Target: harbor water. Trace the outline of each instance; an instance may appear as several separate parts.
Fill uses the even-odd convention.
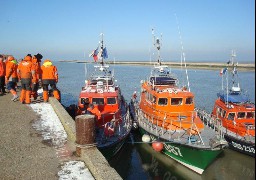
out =
[[[121,151],[108,163],[120,174],[123,179],[168,179],[172,180],[177,179],[214,179],[218,180],[227,179],[255,179],[255,158],[250,157],[228,149],[225,149],[223,153],[206,169],[202,175],[197,174],[175,161],[160,153],[154,151],[149,144],[141,143],[141,138],[139,134],[133,133]],[[219,70],[188,69],[189,88],[195,95],[195,100],[196,106],[210,112],[217,97],[217,93],[222,87],[222,83],[225,88],[226,84],[225,77],[220,75]],[[61,92],[62,104],[67,107],[71,104],[77,104],[79,94],[84,83],[86,76],[93,72],[93,64],[58,62],[53,63],[58,67],[59,77],[59,82],[57,85]],[[121,87],[122,92],[128,104],[134,91],[136,91],[139,98],[141,80],[146,80],[150,73],[150,66],[111,65],[117,81],[116,83]],[[255,103],[255,72],[239,72],[239,68],[238,70],[240,83],[241,88],[247,91],[251,101]],[[187,85],[187,77],[184,69],[178,68],[173,68],[172,72],[176,74],[181,85]]]

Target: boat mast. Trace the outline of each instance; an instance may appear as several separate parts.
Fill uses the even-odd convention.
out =
[[[236,66],[234,60],[235,60],[236,54],[234,50],[232,50],[231,58],[232,68],[232,87],[235,87],[235,74],[237,74],[236,68],[238,63],[236,63]],[[239,83],[237,80],[237,86],[239,89]]]
[[[103,33],[99,34],[101,35],[101,41],[100,42],[101,46],[100,49],[101,47],[100,51],[101,65],[103,66],[104,65],[104,61],[103,50]]]
[[[159,65],[160,67],[161,65],[161,57],[160,53],[161,45],[160,39],[155,37],[154,33],[154,29],[152,29],[153,43],[153,44],[157,49],[158,55],[157,62]],[[161,35],[161,41],[162,39],[162,33]]]

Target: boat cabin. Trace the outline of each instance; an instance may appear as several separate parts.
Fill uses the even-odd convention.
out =
[[[114,79],[111,73],[112,72],[107,69],[108,66],[96,66],[96,70],[94,74],[90,77],[90,79],[85,81],[85,84],[80,93],[78,106],[82,105],[86,102],[93,105],[98,108],[101,114],[101,118],[99,124],[100,125],[110,121],[114,118],[116,118],[116,119],[120,117],[120,105],[121,95],[119,87],[114,84]]]
[[[237,102],[237,99],[241,99],[241,97],[236,98],[231,98],[229,99],[233,101],[225,102],[222,98],[226,96],[219,96],[221,97],[216,100],[212,113],[212,115],[217,118],[221,120],[223,126],[227,128],[233,132],[242,136],[248,135],[252,135],[255,136],[255,105],[251,103],[245,103]]]

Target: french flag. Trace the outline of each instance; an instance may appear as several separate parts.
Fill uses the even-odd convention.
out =
[[[91,54],[89,54],[89,57],[93,56],[95,63],[98,59],[98,55],[97,57],[98,53],[98,48],[94,50],[93,50]]]
[[[228,68],[222,68],[220,71],[220,75],[222,75],[226,73],[227,69]]]

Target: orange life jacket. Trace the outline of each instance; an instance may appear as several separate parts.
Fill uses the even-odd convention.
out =
[[[28,60],[23,60],[23,62],[22,60],[18,66],[18,73],[20,78],[23,79],[32,79],[32,82],[35,82],[36,80],[35,74],[35,70],[33,68],[32,62]]]
[[[18,64],[16,60],[14,59],[10,59],[10,60],[6,62],[6,77],[7,79],[12,78],[18,78],[17,70]]]
[[[101,117],[101,114],[98,108],[96,107],[92,108],[94,109],[88,108],[87,110],[91,112],[93,115],[97,116],[98,121]]]
[[[42,66],[41,65],[42,76],[42,80],[47,80],[45,79],[54,80],[58,81],[58,74],[57,67],[53,65],[51,61],[49,60],[45,60]]]

